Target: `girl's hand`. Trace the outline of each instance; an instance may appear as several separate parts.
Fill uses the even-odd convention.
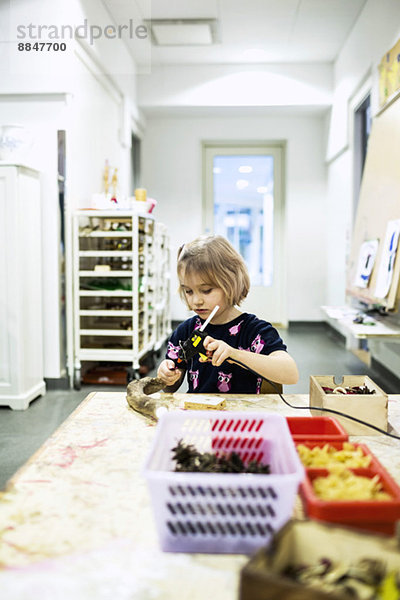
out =
[[[171,386],[175,384],[179,380],[182,375],[182,371],[178,369],[173,361],[169,359],[164,359],[160,364],[158,368],[157,374],[160,379],[162,379],[166,386]]]
[[[221,340],[217,340],[211,337],[212,336],[207,336],[203,343],[210,361],[212,362],[213,366],[219,366],[226,360],[230,357],[234,349],[225,342]]]

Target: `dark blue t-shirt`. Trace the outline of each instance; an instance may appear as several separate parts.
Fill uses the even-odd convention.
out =
[[[198,353],[187,364],[188,393],[224,393],[249,394],[260,393],[262,379],[241,366],[226,361],[218,367],[213,366],[210,362],[200,362]],[[223,340],[232,347],[240,349],[267,355],[278,350],[286,351],[286,347],[275,328],[268,322],[258,319],[254,314],[243,313],[228,323],[219,325],[207,324],[206,333],[217,340]],[[199,329],[204,321],[196,315],[180,324],[172,334],[168,342],[166,358],[176,361],[178,357],[179,343],[185,341],[195,329]]]

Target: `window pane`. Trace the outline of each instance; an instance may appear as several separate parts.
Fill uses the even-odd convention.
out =
[[[242,256],[247,264],[252,285],[261,285],[268,286],[272,285],[273,273],[273,157],[268,155],[221,155],[213,157],[214,206],[214,232],[227,238]]]

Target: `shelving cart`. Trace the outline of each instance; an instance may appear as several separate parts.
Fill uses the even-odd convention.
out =
[[[160,264],[159,248],[160,244],[157,240],[157,224],[151,215],[138,215],[128,211],[78,210],[73,215],[73,243],[74,273],[73,283],[74,311],[74,365],[73,384],[76,389],[80,389],[82,362],[104,362],[127,363],[127,381],[139,376],[139,362],[143,357],[159,348],[169,333],[168,326],[162,330],[163,339],[158,337],[156,310],[155,306],[160,277],[169,278],[169,250],[163,241],[164,251],[168,256],[168,262],[163,256]],[[166,324],[171,321],[168,313],[162,316]],[[164,310],[169,310],[169,298],[165,298]],[[157,272],[162,263],[164,271],[163,276]],[[162,293],[169,293],[168,285]]]
[[[170,301],[170,242],[167,228],[163,223],[155,222],[155,263],[156,267],[155,276],[154,305],[154,310],[153,314],[155,331],[155,336],[154,349],[157,355],[160,356],[160,350],[164,342],[169,336],[171,332]]]

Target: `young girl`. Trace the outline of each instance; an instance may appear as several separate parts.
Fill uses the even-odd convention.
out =
[[[286,351],[286,347],[275,328],[271,324],[237,308],[248,294],[250,282],[246,266],[242,258],[224,237],[208,235],[200,237],[182,247],[178,254],[177,272],[180,285],[180,294],[188,307],[198,315],[188,319],[178,326],[169,339],[166,357],[158,367],[158,375],[165,383],[167,391],[177,391],[187,370],[188,393],[260,393],[262,378],[234,362],[239,361],[265,378],[282,384],[292,384],[298,382],[298,371],[295,361]],[[197,353],[187,364],[177,362],[180,345],[190,337],[194,330],[199,329],[217,304],[219,309],[205,329],[207,336],[203,341],[207,354],[207,361],[202,360]]]

